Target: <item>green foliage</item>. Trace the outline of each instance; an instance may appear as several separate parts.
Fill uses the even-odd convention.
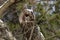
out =
[[[59,39],[60,40],[59,37],[60,39],[60,16],[59,12],[60,14],[59,10],[57,10],[55,11],[57,12],[51,15],[48,13],[47,15],[48,10],[47,12],[44,10],[42,5],[40,4],[36,5],[38,6],[36,10],[38,10],[36,11],[41,13],[41,15],[37,17],[37,21],[41,28],[41,30],[44,35],[46,39],[47,40],[58,40]],[[60,2],[57,2],[56,7],[58,9],[59,9],[59,6]]]
[[[56,13],[60,13],[60,0],[58,0],[56,4]]]
[[[20,24],[17,23],[15,24],[11,22],[8,22],[9,29],[13,32],[14,30],[15,32],[15,30],[20,28]]]

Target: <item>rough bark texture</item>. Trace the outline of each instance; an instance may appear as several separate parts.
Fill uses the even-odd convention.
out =
[[[8,2],[4,4],[3,2],[4,5],[0,8],[0,16],[4,13],[5,9],[6,11],[10,5],[14,3],[15,0],[8,0],[10,1],[6,1]]]
[[[16,40],[15,36],[14,38],[8,27],[0,18],[0,40]]]

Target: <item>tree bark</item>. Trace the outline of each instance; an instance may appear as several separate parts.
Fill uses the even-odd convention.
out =
[[[0,18],[0,40],[16,40],[15,36],[14,38],[8,27]]]
[[[15,0],[8,0],[10,1],[6,1],[8,2],[4,4],[0,9],[0,16],[2,16],[2,14],[3,14],[5,10],[7,10],[9,6],[15,2]]]

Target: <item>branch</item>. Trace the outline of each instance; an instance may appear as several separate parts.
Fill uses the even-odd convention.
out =
[[[15,0],[8,0],[7,2],[3,4],[3,5],[0,9],[0,15],[1,17],[4,12],[5,11],[7,10],[10,5],[14,3]]]

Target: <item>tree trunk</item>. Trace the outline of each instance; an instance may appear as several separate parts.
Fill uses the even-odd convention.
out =
[[[15,36],[14,38],[11,32],[9,30],[6,24],[0,19],[0,40],[16,40]]]

